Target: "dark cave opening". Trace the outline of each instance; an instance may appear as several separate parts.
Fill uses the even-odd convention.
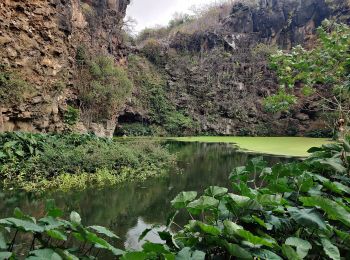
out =
[[[118,119],[118,124],[124,124],[137,123],[142,123],[144,120],[144,118],[139,114],[132,113],[128,112],[125,112],[125,113],[119,116]]]
[[[137,113],[129,112],[125,112],[119,116],[117,120],[117,125],[114,134],[116,136],[122,136],[126,135],[130,126],[135,126],[131,128],[133,128],[138,125],[138,127],[142,126],[147,127],[150,123],[148,119]]]

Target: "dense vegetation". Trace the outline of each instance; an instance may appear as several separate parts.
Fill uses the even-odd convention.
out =
[[[23,188],[27,190],[38,191],[45,189],[59,187],[63,189],[80,189],[90,185],[112,185],[126,180],[141,179],[150,176],[159,175],[166,170],[167,165],[171,164],[172,158],[166,149],[157,144],[145,141],[135,142],[132,148],[127,144],[109,139],[99,138],[93,135],[80,135],[74,134],[54,135],[17,133],[0,133],[0,178],[6,188]]]
[[[12,104],[21,102],[27,97],[31,95],[35,92],[34,88],[24,80],[18,75],[16,73],[12,72],[6,67],[0,64],[0,99],[2,104]]]
[[[344,120],[343,125],[346,125],[350,119],[350,55],[349,51],[350,39],[350,27],[345,24],[340,24],[326,20],[318,30],[318,38],[314,47],[310,50],[306,49],[301,46],[297,46],[289,52],[285,52],[281,51],[271,56],[271,65],[277,72],[281,85],[281,87],[278,93],[269,97],[265,101],[265,105],[268,110],[275,111],[281,111],[288,110],[297,103],[298,96],[302,96],[307,97],[313,95],[317,95],[321,97],[320,108],[330,119],[334,125],[334,121],[339,120]]]
[[[118,135],[137,136],[181,136],[187,134],[194,134],[196,131],[196,124],[190,116],[185,114],[181,111],[177,111],[176,107],[171,102],[167,96],[166,91],[166,82],[164,72],[161,71],[143,57],[135,55],[130,55],[128,61],[128,67],[129,77],[135,86],[139,87],[132,100],[132,105],[140,111],[144,111],[145,113],[144,117],[135,122],[120,122],[122,126],[117,132]]]
[[[349,198],[350,190],[349,166],[350,162],[350,143],[346,141],[342,144],[332,144],[310,149],[311,155],[306,161],[286,164],[278,164],[268,168],[262,158],[254,158],[246,166],[235,168],[230,177],[232,187],[230,191],[226,188],[213,186],[205,190],[204,194],[198,197],[197,192],[191,191],[181,192],[172,202],[174,213],[168,218],[167,229],[157,232],[165,244],[145,243],[141,252],[125,252],[114,247],[112,240],[119,238],[106,228],[98,226],[83,227],[79,214],[72,211],[70,221],[62,220],[63,213],[49,201],[46,214],[42,219],[36,220],[16,209],[13,217],[0,220],[0,226],[4,228],[0,238],[1,256],[7,258],[16,255],[16,237],[22,232],[32,237],[30,245],[21,249],[23,254],[30,255],[30,259],[49,258],[53,256],[57,259],[71,259],[88,257],[97,257],[101,250],[109,252],[124,259],[251,259],[255,257],[262,259],[313,259],[317,257],[328,258],[336,260],[350,257],[349,235],[350,229],[350,202]],[[183,211],[187,212],[191,220],[178,232],[179,226],[176,222],[176,215]],[[150,230],[146,229],[139,239],[142,239]]]
[[[133,85],[126,72],[122,66],[117,66],[113,58],[108,56],[101,55],[96,57],[90,57],[91,55],[85,50],[84,46],[80,46],[77,51],[76,56],[76,60],[79,71],[79,77],[77,80],[76,85],[78,93],[79,103],[77,105],[82,111],[82,119],[86,122],[100,122],[104,120],[110,120],[125,101],[128,96],[130,96]]]

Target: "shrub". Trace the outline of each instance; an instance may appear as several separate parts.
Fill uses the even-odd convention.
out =
[[[160,39],[165,38],[167,37],[169,32],[168,28],[164,27],[157,27],[153,28],[146,28],[139,33],[136,40],[139,43],[141,43],[148,39],[152,39],[151,38],[159,40]]]
[[[295,105],[297,101],[297,97],[296,96],[292,94],[288,94],[284,88],[281,88],[278,92],[277,94],[267,97],[264,101],[264,106],[267,111],[272,112],[284,111],[288,111],[292,105]]]
[[[173,18],[169,22],[168,26],[164,27],[160,26],[153,28],[147,28],[140,32],[137,38],[137,43],[143,43],[149,39],[162,40],[167,38],[172,35],[176,34],[177,32],[188,33],[201,32],[213,30],[218,29],[221,25],[221,20],[229,15],[231,11],[233,5],[232,1],[221,1],[218,3],[206,4],[200,8],[191,10],[193,14],[176,13]],[[251,2],[256,2],[256,0],[251,0]],[[248,2],[243,0],[241,1]]]
[[[90,30],[92,30],[92,31],[96,29],[96,25],[98,24],[98,17],[99,19],[97,12],[92,6],[87,3],[81,3],[81,8],[82,12],[85,17],[86,21],[88,22],[90,26]]]
[[[192,22],[194,20],[194,16],[189,14],[179,13],[175,13],[173,17],[169,22],[168,27],[170,29],[175,28],[184,24]]]
[[[5,105],[9,105],[18,104],[24,101],[29,96],[33,95],[34,91],[32,86],[28,83],[20,78],[20,76],[16,74],[5,69],[5,68],[0,66],[0,97],[1,103]]]
[[[86,47],[82,45],[79,45],[77,48],[76,52],[76,56],[75,57],[76,61],[79,66],[86,65],[86,64],[88,61],[89,60],[87,54]]]
[[[68,106],[64,116],[64,122],[69,125],[72,126],[76,124],[79,121],[80,113],[79,109],[73,108],[75,107]]]
[[[316,129],[318,130],[313,130],[306,133],[305,135],[306,137],[319,138],[332,138],[334,135],[333,131],[329,129]]]
[[[172,162],[172,156],[158,144],[145,141],[139,141],[131,146],[125,143],[97,137],[92,135],[79,135],[75,134],[59,135],[50,135],[15,133],[5,133],[0,135],[0,175],[4,182],[9,187],[13,186],[20,187],[35,187],[37,183],[47,182],[47,186],[50,186],[50,181],[55,181],[62,175],[91,174],[95,174],[103,170],[117,176],[127,168],[134,172],[138,172],[142,168],[146,173],[150,169],[149,173],[153,175],[154,171],[162,172],[167,168],[164,164]]]
[[[192,119],[179,112],[173,111],[166,113],[166,118],[164,126],[168,133],[174,136],[181,136],[186,135],[187,131],[191,132],[195,132],[197,127],[194,123]]]
[[[83,119],[89,121],[102,121],[107,120],[114,116],[117,110],[125,101],[126,97],[130,95],[133,86],[131,81],[127,78],[129,77],[123,68],[114,64],[113,58],[105,56],[100,56],[88,62],[88,66],[81,69],[81,75],[82,77],[78,83],[79,87],[79,98],[81,102],[82,114]]]
[[[9,161],[26,160],[31,157],[36,156],[42,153],[44,149],[44,144],[46,137],[43,135],[37,134],[33,134],[29,133],[27,134],[19,132],[13,132],[9,133],[0,133],[0,165],[4,164]]]
[[[299,89],[295,86],[302,86],[302,94],[309,96],[316,92],[321,99],[320,106],[326,111],[336,111],[338,114],[338,119],[344,122],[345,127],[340,126],[339,131],[341,136],[346,133],[346,126],[349,122],[350,104],[350,82],[349,78],[350,68],[349,63],[350,55],[349,51],[350,37],[350,27],[345,24],[339,24],[325,20],[318,29],[318,39],[313,49],[309,50],[305,49],[301,46],[297,46],[287,53],[280,51],[271,56],[271,67],[276,70],[278,76],[283,88],[289,87],[291,94]],[[275,110],[287,110],[294,102],[296,96],[287,95],[283,90],[275,96],[270,96],[264,102]]]
[[[153,63],[157,65],[160,65],[164,63],[165,59],[164,55],[163,48],[160,42],[155,39],[151,38],[152,39],[147,39],[144,43],[144,44],[141,50],[145,57]]]

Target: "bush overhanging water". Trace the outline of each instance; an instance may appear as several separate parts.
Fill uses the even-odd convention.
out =
[[[98,186],[114,184],[127,180],[144,179],[149,176],[158,175],[165,171],[167,165],[173,160],[169,152],[158,144],[144,140],[131,145],[105,138],[99,138],[93,135],[80,135],[76,134],[58,135],[30,134],[17,132],[0,134],[0,178],[7,189],[13,187],[33,191],[58,187],[65,189],[79,189],[91,184]]]

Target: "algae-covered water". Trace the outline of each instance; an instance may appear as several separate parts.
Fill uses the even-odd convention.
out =
[[[175,140],[185,142],[194,142],[217,143],[231,143],[237,145],[240,149],[258,153],[277,155],[291,156],[300,157],[304,157],[308,156],[308,150],[312,147],[318,147],[324,144],[330,143],[331,139],[321,138],[293,137],[250,137],[210,136],[201,136],[199,137],[184,137],[172,138]]]

